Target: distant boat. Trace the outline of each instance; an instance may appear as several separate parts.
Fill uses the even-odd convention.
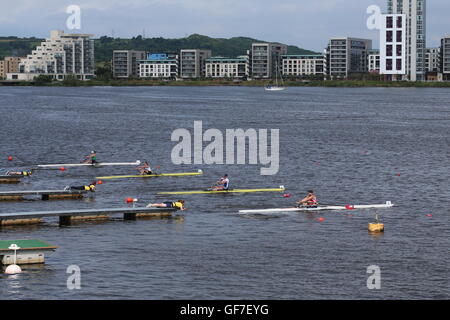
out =
[[[265,88],[266,91],[281,91],[285,90],[284,84],[283,83],[283,79],[280,72],[281,85],[282,86],[278,85],[278,75],[279,71],[278,64],[276,66],[276,74],[275,85],[272,84],[268,84]]]

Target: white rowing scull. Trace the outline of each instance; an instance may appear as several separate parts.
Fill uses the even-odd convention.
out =
[[[334,210],[343,210],[366,209],[375,209],[390,208],[395,205],[390,202],[392,201],[388,201],[384,204],[364,205],[345,205],[327,206],[307,207],[302,207],[280,208],[267,209],[245,210],[239,210],[239,213],[247,214],[252,213],[258,214],[271,213],[283,213],[296,212],[311,211]]]
[[[68,164],[55,164],[39,165],[36,167],[41,168],[47,168],[68,167],[79,167],[88,166],[93,167],[114,166],[133,166],[140,165],[141,161],[137,160],[136,162],[123,162],[107,163],[101,162],[92,164],[88,163]]]

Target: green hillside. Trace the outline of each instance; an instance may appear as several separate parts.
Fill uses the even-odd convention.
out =
[[[109,61],[112,57],[112,50],[125,50],[129,49],[140,50],[154,53],[173,52],[179,52],[180,49],[191,49],[195,48],[206,49],[210,49],[214,56],[220,55],[233,57],[244,54],[250,49],[253,42],[263,42],[265,41],[244,37],[236,37],[228,39],[218,38],[212,38],[202,35],[194,34],[186,38],[176,39],[152,38],[144,39],[140,36],[129,39],[112,38],[104,36],[95,40],[95,58],[97,62]],[[0,60],[7,56],[24,56],[29,53],[42,41],[42,39],[32,38],[0,37]],[[313,54],[314,52],[293,46],[288,46],[288,54]]]

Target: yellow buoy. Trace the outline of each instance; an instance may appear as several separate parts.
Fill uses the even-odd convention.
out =
[[[369,222],[368,227],[369,232],[384,232],[384,224],[380,223],[370,223]]]

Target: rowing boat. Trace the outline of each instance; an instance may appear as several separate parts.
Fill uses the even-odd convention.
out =
[[[366,209],[375,209],[390,208],[395,205],[390,202],[392,201],[388,201],[384,204],[364,205],[346,205],[326,206],[308,207],[300,208],[302,207],[280,208],[267,209],[247,210],[239,210],[239,213],[246,214],[250,214],[279,213],[300,212],[307,211],[311,211],[334,210],[343,210]]]
[[[191,176],[202,175],[204,171],[200,170],[196,171],[198,172],[194,172],[174,173],[166,173],[154,174],[134,175],[124,175],[112,176],[96,177],[96,179],[101,179],[105,180],[112,179],[116,179],[137,178],[141,178],[162,177],[166,177],[187,176]]]
[[[131,166],[140,165],[141,161],[137,160],[136,162],[126,162],[106,163],[96,163],[92,164],[88,163],[68,164],[55,164],[39,165],[36,167],[41,168],[47,168],[68,167],[78,167],[89,166],[93,167],[114,166]]]
[[[239,193],[246,193],[267,192],[282,192],[286,189],[282,186],[278,187],[280,188],[254,189],[240,189],[218,190],[208,190],[188,191],[166,192],[160,192],[157,194],[164,195],[178,195],[199,194],[218,194]]]

